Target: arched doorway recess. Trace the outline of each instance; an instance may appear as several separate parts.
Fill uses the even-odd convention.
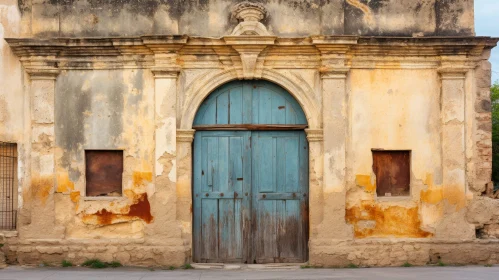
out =
[[[307,120],[301,107],[291,95],[281,87],[267,81],[232,81],[218,88],[205,99],[196,114],[193,127],[197,130],[194,141],[193,188],[193,216],[194,262],[231,262],[250,263],[303,262],[307,260],[308,246],[308,162],[308,144],[304,130],[307,126]]]

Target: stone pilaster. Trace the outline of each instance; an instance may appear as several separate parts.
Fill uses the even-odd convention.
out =
[[[170,181],[175,182],[176,180],[175,168],[176,146],[176,120],[177,80],[180,69],[174,68],[156,68],[152,70],[155,80],[155,123],[156,127],[155,134],[155,172],[157,177],[162,175],[166,172],[169,176]],[[164,162],[164,157],[171,157],[171,170],[165,170],[165,165],[169,166],[168,162]]]
[[[344,192],[345,188],[346,156],[346,143],[348,122],[347,107],[346,79],[349,68],[338,68],[323,72],[321,76],[322,84],[323,111],[324,147],[324,190],[327,192]]]
[[[310,239],[311,241],[318,236],[319,232],[318,226],[321,224],[324,215],[323,200],[324,195],[323,190],[323,129],[306,129],[307,138],[309,143],[309,199]]]
[[[465,127],[465,75],[468,69],[441,68],[439,72],[441,76],[441,100],[442,150],[442,175],[444,191],[444,197],[448,199],[450,203],[455,204],[458,208],[462,208],[465,202],[466,182]]]
[[[31,217],[29,225],[21,229],[22,234],[27,238],[31,238],[44,239],[48,238],[55,239],[63,237],[63,229],[56,226],[55,215],[55,201],[54,197],[55,185],[55,84],[59,71],[41,69],[43,70],[28,70],[30,85],[29,83],[31,132],[29,147],[30,151],[29,156],[29,192],[24,191],[24,201],[26,205],[31,211]]]
[[[445,219],[437,226],[435,237],[440,238],[470,239],[474,237],[475,233],[474,226],[467,223],[465,216],[465,207],[467,203],[466,170],[466,155],[465,98],[466,90],[465,86],[466,74],[469,70],[465,68],[443,68],[439,69],[441,80],[441,107],[442,163],[442,179],[444,206],[443,213]]]
[[[192,143],[194,139],[195,130],[191,129],[178,129],[176,134],[177,148],[177,183],[176,187],[177,197],[177,220],[180,221],[182,228],[182,236],[185,242],[190,243],[192,239],[192,160]]]
[[[155,219],[153,224],[146,229],[150,238],[162,242],[168,238],[178,238],[180,243],[181,232],[176,219],[175,195],[176,191],[176,155],[177,151],[176,140],[176,118],[177,82],[180,69],[176,67],[160,67],[162,66],[151,69],[154,76],[155,94],[154,102],[155,106],[155,157],[154,161],[155,185],[155,195],[151,201],[151,208],[155,213]],[[165,201],[164,197],[172,198]]]
[[[327,213],[321,221],[319,239],[347,239],[352,237],[352,231],[351,226],[346,224],[345,219],[346,197],[346,155],[348,120],[348,104],[346,86],[346,79],[350,68],[338,66],[329,68],[321,72],[323,107],[323,126],[324,132],[323,149],[323,202],[324,212]]]

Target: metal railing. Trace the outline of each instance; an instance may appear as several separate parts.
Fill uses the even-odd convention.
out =
[[[0,230],[12,230],[16,229],[17,215],[17,186],[16,182],[17,180],[16,176],[17,172],[17,145],[13,143],[0,142]]]

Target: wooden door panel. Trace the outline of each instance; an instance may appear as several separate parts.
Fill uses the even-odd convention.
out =
[[[301,262],[307,259],[308,219],[308,146],[303,132],[252,132],[252,186],[253,202],[252,202],[255,221],[252,229],[255,247],[253,254],[253,262],[261,263],[276,262]]]
[[[244,262],[249,254],[245,251],[249,246],[245,245],[248,239],[249,231],[248,223],[250,210],[250,196],[245,194],[250,192],[251,177],[250,154],[250,132],[225,132],[200,132],[196,134],[194,160],[194,233],[194,260],[198,262]]]

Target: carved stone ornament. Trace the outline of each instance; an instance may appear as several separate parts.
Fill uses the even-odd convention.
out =
[[[264,19],[267,15],[267,11],[262,4],[246,1],[236,4],[232,9],[232,17],[236,18],[240,23],[236,26],[231,35],[247,35],[262,36],[266,36],[270,35],[267,29],[260,21]]]

